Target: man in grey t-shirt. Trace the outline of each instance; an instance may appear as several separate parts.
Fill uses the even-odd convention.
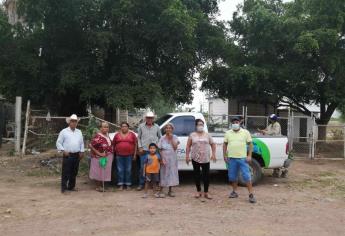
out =
[[[139,190],[139,191],[143,189],[145,183],[145,179],[143,175],[144,162],[145,158],[144,158],[146,153],[148,152],[148,148],[149,144],[153,143],[157,144],[162,135],[161,132],[160,127],[156,124],[154,122],[154,113],[152,112],[148,112],[145,116],[145,122],[139,125],[138,132],[138,144],[140,159],[139,183],[139,186],[137,190]]]

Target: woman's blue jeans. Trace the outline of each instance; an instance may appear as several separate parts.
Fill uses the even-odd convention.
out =
[[[118,185],[124,185],[128,186],[132,185],[131,174],[132,164],[133,156],[121,156],[117,155],[116,157],[117,169],[117,179]]]

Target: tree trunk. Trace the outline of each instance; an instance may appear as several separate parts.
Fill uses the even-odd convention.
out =
[[[318,128],[318,140],[326,140],[327,130],[327,125],[329,122],[338,104],[332,103],[326,109],[322,106],[321,105],[320,114],[320,118],[316,120],[317,125],[319,125]]]

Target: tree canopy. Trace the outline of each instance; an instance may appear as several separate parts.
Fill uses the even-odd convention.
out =
[[[229,33],[228,42],[220,60],[214,61],[207,66],[202,73],[203,87],[222,98],[237,97],[250,99],[258,101],[268,101],[274,104],[286,104],[307,115],[312,115],[306,105],[314,103],[320,106],[320,115],[316,122],[323,124],[327,124],[338,105],[345,104],[345,2],[338,0],[297,0],[285,3],[280,0],[244,0],[244,2],[233,15],[233,19],[229,23]]]
[[[221,42],[224,38],[224,29],[221,23],[216,21],[214,15],[218,11],[217,0],[200,1],[180,0],[63,0],[56,1],[45,0],[18,0],[18,12],[23,18],[25,23],[11,27],[2,19],[1,30],[5,30],[8,34],[1,34],[0,43],[6,46],[6,52],[2,53],[0,68],[0,92],[9,98],[20,95],[38,105],[43,105],[61,114],[67,114],[72,111],[84,113],[86,104],[94,104],[104,107],[122,108],[145,107],[150,104],[157,98],[163,97],[169,104],[189,103],[192,99],[191,92],[195,85],[194,74],[200,70],[202,64],[213,56],[214,41]]]

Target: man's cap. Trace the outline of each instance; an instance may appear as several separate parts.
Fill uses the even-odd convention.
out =
[[[278,118],[276,114],[271,114],[269,117],[269,119],[274,120],[276,121]]]
[[[238,116],[233,117],[231,118],[231,122],[237,121],[241,121],[241,118]]]

